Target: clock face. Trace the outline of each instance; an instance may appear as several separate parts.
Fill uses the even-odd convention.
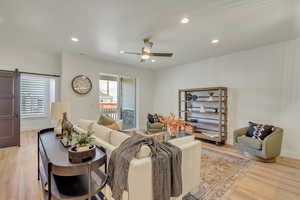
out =
[[[87,76],[81,75],[74,77],[72,81],[72,89],[78,94],[87,94],[91,91],[92,87],[92,83],[90,79]]]

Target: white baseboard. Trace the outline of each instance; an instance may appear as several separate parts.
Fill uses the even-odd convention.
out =
[[[300,161],[300,152],[294,152],[285,150],[281,152],[281,156],[287,157],[295,159],[299,159]]]

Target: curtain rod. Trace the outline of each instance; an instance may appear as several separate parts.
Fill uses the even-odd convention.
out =
[[[21,74],[37,75],[45,76],[56,77],[62,77],[60,75],[50,74],[35,73],[27,72],[26,72],[20,71]]]

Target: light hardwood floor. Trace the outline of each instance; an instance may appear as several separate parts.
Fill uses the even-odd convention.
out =
[[[300,200],[300,161],[288,158],[280,157],[276,163],[257,163],[249,169],[247,173],[237,181],[233,187],[224,196],[224,200]],[[37,178],[37,162],[36,143],[37,141],[36,132],[23,132],[21,135],[21,147],[13,147],[0,149],[0,200],[40,200],[40,187]],[[232,155],[241,156],[238,150],[229,145],[218,147],[211,144],[203,143],[203,147],[225,152]]]

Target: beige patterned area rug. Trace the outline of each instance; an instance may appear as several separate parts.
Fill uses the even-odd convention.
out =
[[[184,197],[184,200],[217,200],[222,199],[222,197],[238,179],[242,177],[245,172],[254,161],[223,153],[211,150],[206,149],[202,149],[201,170],[200,169],[201,177],[201,185],[194,191]]]

